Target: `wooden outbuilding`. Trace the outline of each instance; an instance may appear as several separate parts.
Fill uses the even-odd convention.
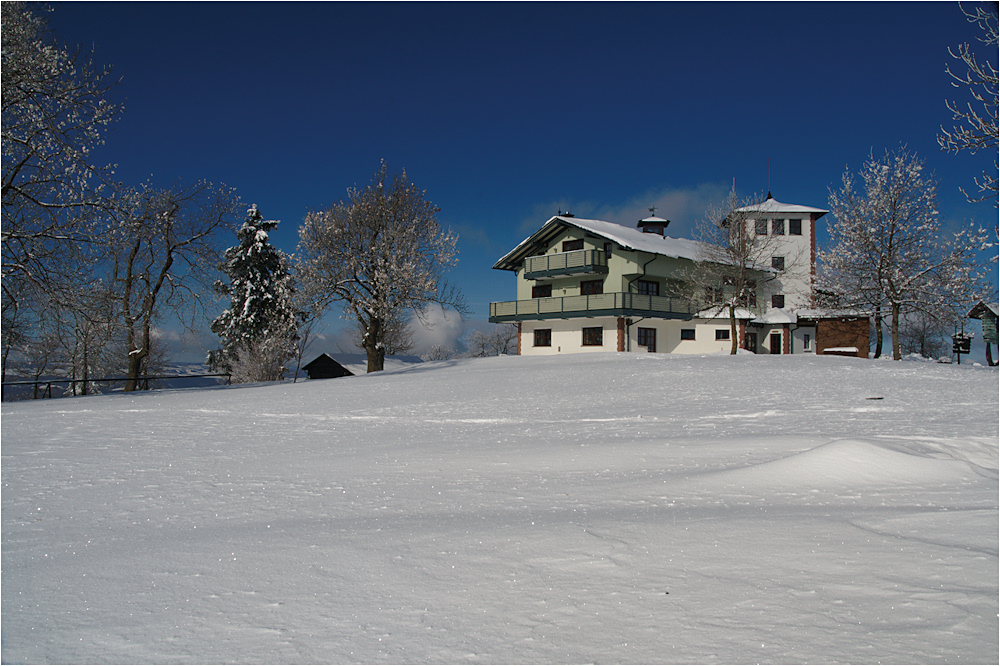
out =
[[[981,320],[983,337],[986,345],[986,355],[987,361],[990,366],[996,365],[997,361],[993,360],[991,345],[998,345],[998,309],[1000,306],[996,303],[988,303],[981,301],[966,315],[970,318]]]
[[[310,379],[320,379],[335,378],[347,376],[353,376],[353,373],[327,354],[323,353],[302,368]]]

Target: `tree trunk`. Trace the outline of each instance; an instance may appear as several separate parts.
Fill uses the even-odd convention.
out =
[[[369,373],[383,370],[384,366],[385,350],[383,342],[384,332],[384,328],[382,320],[376,317],[372,316],[369,320],[363,343],[363,347],[367,355],[367,372]]]
[[[739,344],[735,312],[735,304],[730,303],[729,307],[730,321],[731,345],[731,355],[736,355],[738,352]]]
[[[882,353],[883,341],[881,306],[879,305],[875,307],[874,321],[876,336],[876,347],[874,351],[874,358],[880,358]]]
[[[901,353],[899,331],[899,325],[900,309],[898,303],[891,303],[891,332],[892,338],[893,360],[901,360]]]
[[[993,360],[992,356],[991,343],[987,341],[985,347],[986,345],[986,356],[987,364],[991,367],[998,364]]]
[[[129,336],[129,351],[127,377],[124,390],[126,392],[141,390],[140,381],[143,365],[150,352],[150,329],[151,323],[148,319],[144,319],[141,324],[142,326],[142,343],[137,345],[135,341],[135,334],[130,329]]]

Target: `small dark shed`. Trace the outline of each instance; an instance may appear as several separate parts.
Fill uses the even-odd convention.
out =
[[[336,378],[346,376],[352,376],[353,374],[334,359],[324,353],[303,367],[309,379],[317,379]]]

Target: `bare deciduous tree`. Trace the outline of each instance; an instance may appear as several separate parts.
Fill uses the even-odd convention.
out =
[[[409,312],[402,311],[393,314],[391,318],[384,324],[384,347],[386,356],[400,355],[409,353],[414,348],[412,325],[412,318]],[[364,349],[365,329],[359,321],[357,330],[353,340],[359,348]]]
[[[46,282],[63,269],[62,253],[88,241],[86,208],[105,205],[100,192],[101,178],[110,174],[110,167],[98,167],[91,162],[91,151],[103,143],[103,132],[117,117],[121,107],[108,101],[108,94],[114,84],[107,69],[99,69],[79,51],[71,54],[57,44],[49,33],[46,23],[23,2],[3,2],[2,7],[2,135],[3,281],[14,274],[23,281]]]
[[[506,355],[517,351],[517,326],[513,324],[496,324],[485,330],[478,330],[472,333],[468,343],[470,357],[484,357]]]
[[[967,68],[964,74],[955,74],[950,64],[945,67],[954,87],[967,89],[973,100],[962,105],[954,101],[946,101],[946,105],[953,115],[953,120],[959,123],[947,131],[942,125],[938,140],[939,144],[945,151],[957,153],[966,150],[974,154],[983,149],[992,149],[994,167],[992,171],[984,170],[982,179],[974,179],[979,192],[976,196],[961,189],[971,203],[993,199],[995,207],[998,203],[998,163],[997,158],[998,136],[998,94],[999,90],[997,65],[988,60],[984,63],[979,62],[969,43],[963,43],[957,47],[957,53],[949,47],[949,54]],[[970,23],[978,25],[983,34],[977,39],[992,48],[994,56],[998,42],[998,2],[989,2],[978,6],[971,12],[962,7],[963,12]]]
[[[108,203],[100,190],[110,169],[92,164],[91,151],[103,142],[102,133],[117,117],[121,108],[107,99],[115,83],[107,70],[96,67],[89,56],[79,51],[71,53],[56,43],[39,11],[48,11],[22,2],[2,2],[2,76],[0,80],[0,124],[2,128],[2,228],[0,234],[2,257],[3,373],[5,377],[11,350],[37,336],[40,313],[49,311],[53,302],[60,303],[61,310],[72,306],[74,289],[85,280],[81,277],[93,236],[91,225],[95,211]]]
[[[455,358],[456,352],[454,349],[440,345],[434,345],[431,349],[420,357],[426,362],[448,360]]]
[[[231,189],[199,183],[193,186],[164,190],[142,187],[123,197],[104,239],[107,251],[116,310],[127,347],[127,376],[126,391],[136,390],[150,354],[154,324],[165,308],[176,314],[192,327],[197,316],[203,313],[202,296],[210,290],[219,266],[218,236],[222,232],[231,232],[235,229],[238,201]]]
[[[802,258],[794,254],[790,246],[781,243],[783,237],[767,233],[757,234],[757,224],[769,224],[772,216],[763,208],[766,201],[763,197],[740,198],[732,190],[723,203],[709,208],[704,218],[695,229],[694,237],[702,243],[697,262],[683,273],[691,298],[704,304],[705,308],[718,314],[728,310],[730,325],[731,354],[736,354],[743,343],[738,337],[736,312],[740,308],[755,309],[757,293],[766,283],[800,267]],[[776,255],[780,255],[781,264],[772,260]]]
[[[832,249],[821,253],[824,287],[838,294],[844,306],[874,311],[877,331],[881,329],[882,312],[888,310],[894,359],[901,359],[901,317],[909,312],[922,312],[940,320],[961,309],[963,304],[984,298],[987,290],[984,267],[976,255],[990,246],[986,230],[971,225],[957,233],[941,233],[936,203],[936,180],[923,173],[923,161],[902,147],[877,159],[871,154],[860,170],[861,190],[857,189],[854,175],[845,170],[840,191],[830,193],[829,203],[835,222],[830,228]],[[875,356],[881,354],[881,337],[879,333]]]
[[[367,353],[369,372],[383,370],[388,324],[411,311],[422,321],[427,305],[434,303],[451,307],[463,315],[466,310],[464,300],[458,290],[448,286],[444,278],[445,272],[456,263],[457,237],[453,232],[441,230],[437,220],[438,209],[409,180],[405,172],[390,176],[384,161],[365,190],[349,189],[349,202],[341,202],[325,210],[307,214],[300,232],[299,267],[302,285],[323,307],[339,301],[364,330],[361,346]]]

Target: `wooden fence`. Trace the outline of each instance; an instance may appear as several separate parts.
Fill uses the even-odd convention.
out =
[[[75,393],[75,389],[78,384],[83,386],[80,395],[89,395],[88,384],[126,382],[133,378],[121,377],[111,377],[113,378],[73,379],[41,379],[22,381],[3,382],[0,391],[0,401],[7,401],[7,387],[18,386],[32,386],[31,399],[52,398],[52,385],[67,385],[68,390]],[[137,378],[142,390],[149,390],[150,381],[170,380],[174,381],[181,380],[203,378],[226,378],[226,384],[230,383],[232,376],[228,373],[215,373],[213,374],[181,375],[167,375],[145,376]]]

